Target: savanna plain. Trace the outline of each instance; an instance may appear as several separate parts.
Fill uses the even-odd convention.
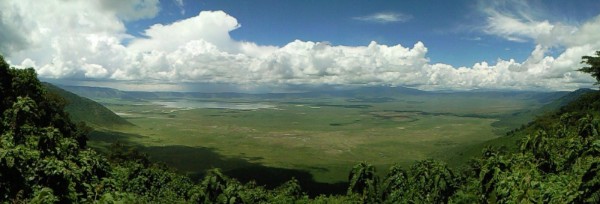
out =
[[[366,161],[383,170],[394,164],[407,166],[416,161],[431,158],[442,160],[453,166],[462,165],[469,157],[468,147],[480,146],[486,142],[502,136],[509,130],[531,119],[529,111],[538,109],[545,104],[542,94],[487,92],[478,94],[445,93],[401,95],[381,97],[357,96],[267,97],[257,95],[238,97],[158,97],[144,100],[104,97],[93,98],[134,125],[98,128],[91,135],[91,145],[101,149],[108,148],[115,141],[136,145],[153,159],[164,163],[190,175],[200,175],[207,169],[220,168],[231,175],[243,179],[246,175],[255,179],[262,169],[252,169],[258,166],[264,169],[274,168],[280,170],[267,173],[266,177],[274,177],[285,170],[304,172],[305,177],[321,183],[337,183],[347,181],[349,171],[357,162]],[[303,177],[292,174],[288,176]],[[284,181],[290,178],[280,178]]]

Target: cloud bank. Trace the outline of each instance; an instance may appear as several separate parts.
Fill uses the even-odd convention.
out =
[[[145,37],[136,38],[127,34],[124,22],[155,17],[160,10],[157,1],[140,0],[114,1],[91,0],[87,1],[44,1],[45,6],[40,6],[34,1],[1,1],[0,7],[0,52],[8,58],[13,65],[21,67],[34,67],[40,76],[46,78],[91,80],[179,83],[214,83],[237,84],[241,86],[314,85],[381,85],[408,86],[423,89],[528,89],[571,90],[592,85],[593,79],[587,75],[573,71],[580,67],[581,55],[591,55],[596,50],[600,50],[600,16],[576,26],[536,19],[513,10],[505,11],[490,4],[481,10],[488,18],[482,32],[515,41],[531,41],[537,44],[528,59],[522,62],[500,59],[493,64],[486,62],[477,63],[470,67],[456,67],[441,63],[432,64],[427,56],[428,50],[424,42],[415,42],[412,46],[394,45],[385,45],[375,42],[362,46],[345,46],[326,43],[296,40],[280,47],[259,45],[255,43],[235,40],[230,37],[229,32],[242,28],[237,19],[222,11],[203,11],[193,17],[168,24],[156,24],[144,30]],[[546,53],[553,47],[561,47],[565,50],[554,58]]]

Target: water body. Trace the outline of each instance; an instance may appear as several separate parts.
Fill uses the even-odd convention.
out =
[[[186,109],[201,109],[205,108],[214,109],[224,109],[245,110],[253,110],[260,109],[275,108],[274,105],[258,103],[240,103],[218,102],[194,101],[192,100],[180,100],[176,101],[156,101],[151,103],[163,106],[167,108]]]

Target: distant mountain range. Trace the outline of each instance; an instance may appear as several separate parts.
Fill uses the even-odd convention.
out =
[[[93,99],[102,98],[115,98],[133,101],[164,98],[255,98],[269,99],[292,98],[310,98],[333,97],[356,98],[394,98],[406,96],[444,96],[451,95],[469,97],[467,96],[490,97],[511,97],[528,98],[537,100],[541,103],[549,103],[571,93],[566,91],[548,92],[522,91],[483,91],[479,90],[475,91],[467,91],[447,92],[425,91],[403,87],[388,87],[384,86],[370,87],[364,87],[346,90],[332,90],[314,91],[298,93],[265,93],[255,94],[227,92],[214,93],[192,92],[154,92],[132,91],[123,91],[111,88],[80,86],[69,86],[57,85],[62,88],[81,96]],[[580,90],[585,92],[585,89]]]

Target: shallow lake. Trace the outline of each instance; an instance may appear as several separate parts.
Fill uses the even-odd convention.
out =
[[[246,110],[252,110],[259,109],[274,108],[274,105],[259,103],[241,103],[219,102],[196,101],[190,100],[179,100],[175,101],[155,101],[151,103],[163,106],[167,108],[188,109],[201,109],[205,108],[214,109],[225,109]]]

